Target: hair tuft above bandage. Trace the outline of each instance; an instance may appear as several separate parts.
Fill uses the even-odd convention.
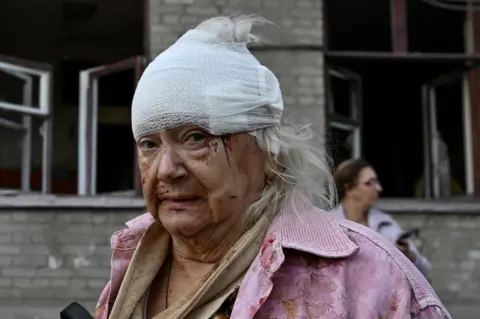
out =
[[[198,126],[214,135],[220,135],[251,131],[276,125],[280,123],[283,110],[283,102],[279,83],[275,75],[252,55],[244,43],[224,41],[208,31],[193,29],[184,34],[180,39],[149,64],[138,83],[132,103],[132,128],[135,139],[185,124]]]

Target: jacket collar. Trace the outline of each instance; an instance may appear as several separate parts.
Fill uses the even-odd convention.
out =
[[[141,238],[146,231],[155,221],[150,213],[145,213],[125,223],[128,228],[115,232],[111,238],[111,248],[115,250],[134,250],[138,244]]]
[[[391,216],[379,210],[374,208],[370,208],[368,212],[367,219],[367,227],[379,233],[382,227],[383,226],[390,226],[396,223]],[[340,204],[330,212],[340,219],[346,219],[346,214],[343,206],[344,205]]]
[[[283,208],[275,219],[270,229],[277,232],[279,236],[279,240],[282,247],[298,250],[329,258],[339,258],[351,256],[357,252],[359,248],[347,235],[345,229],[338,223],[333,214],[324,211],[312,205],[308,199],[302,196],[296,196]]]

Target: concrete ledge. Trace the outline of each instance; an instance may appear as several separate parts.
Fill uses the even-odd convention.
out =
[[[82,197],[76,196],[35,195],[22,195],[4,196],[6,195],[0,197],[0,210],[13,209],[11,208],[32,209],[72,209],[72,210],[79,209],[121,209],[130,210],[134,209],[143,210],[145,209],[145,203],[143,198],[109,196]]]
[[[480,215],[480,200],[476,199],[461,199],[439,200],[409,199],[404,199],[397,198],[393,199],[383,199],[379,200],[376,206],[379,209],[390,213],[399,214],[413,214],[417,213],[428,214],[471,214]]]
[[[88,197],[70,196],[43,195],[39,194],[17,194],[7,195],[3,194],[0,198],[0,210],[17,209],[34,209],[38,210],[47,209],[90,209],[145,210],[145,204],[143,198],[128,196],[120,196],[116,195]],[[413,214],[417,213],[436,214],[471,214],[480,215],[480,200],[476,199],[427,200],[417,199],[399,199],[383,199],[379,200],[376,206],[380,209],[390,213],[399,214]]]

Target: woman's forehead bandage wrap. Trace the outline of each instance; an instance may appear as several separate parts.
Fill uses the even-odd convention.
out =
[[[227,43],[207,32],[200,30],[190,30],[168,49],[162,53],[147,67],[138,83],[132,103],[132,128],[135,139],[172,128],[176,126],[188,124],[197,126],[214,135],[220,135],[251,131],[276,125],[280,123],[283,110],[283,103],[279,83],[274,74],[254,57],[243,43]]]

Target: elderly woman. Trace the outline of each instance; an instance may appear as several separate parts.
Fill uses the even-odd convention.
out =
[[[337,168],[334,177],[335,183],[337,187],[340,204],[333,211],[338,217],[345,218],[369,227],[379,233],[387,239],[408,257],[421,272],[428,278],[431,268],[431,264],[426,257],[422,256],[412,241],[407,238],[402,238],[403,231],[397,222],[389,215],[373,207],[380,194],[382,191],[382,187],[375,171],[369,163],[361,159],[352,159],[342,162]]]
[[[132,104],[132,126],[137,145],[144,195],[149,212],[127,223],[128,228],[115,233],[112,239],[112,276],[100,298],[96,312],[96,319],[267,318],[451,318],[428,283],[412,264],[394,247],[367,228],[345,221],[338,221],[310,202],[330,202],[330,197],[319,180],[327,180],[331,191],[333,183],[322,154],[310,145],[311,134],[308,130],[280,124],[283,106],[279,83],[273,73],[250,54],[247,45],[259,39],[249,32],[256,19],[218,17],[206,21],[184,35],[149,65],[138,84]]]

